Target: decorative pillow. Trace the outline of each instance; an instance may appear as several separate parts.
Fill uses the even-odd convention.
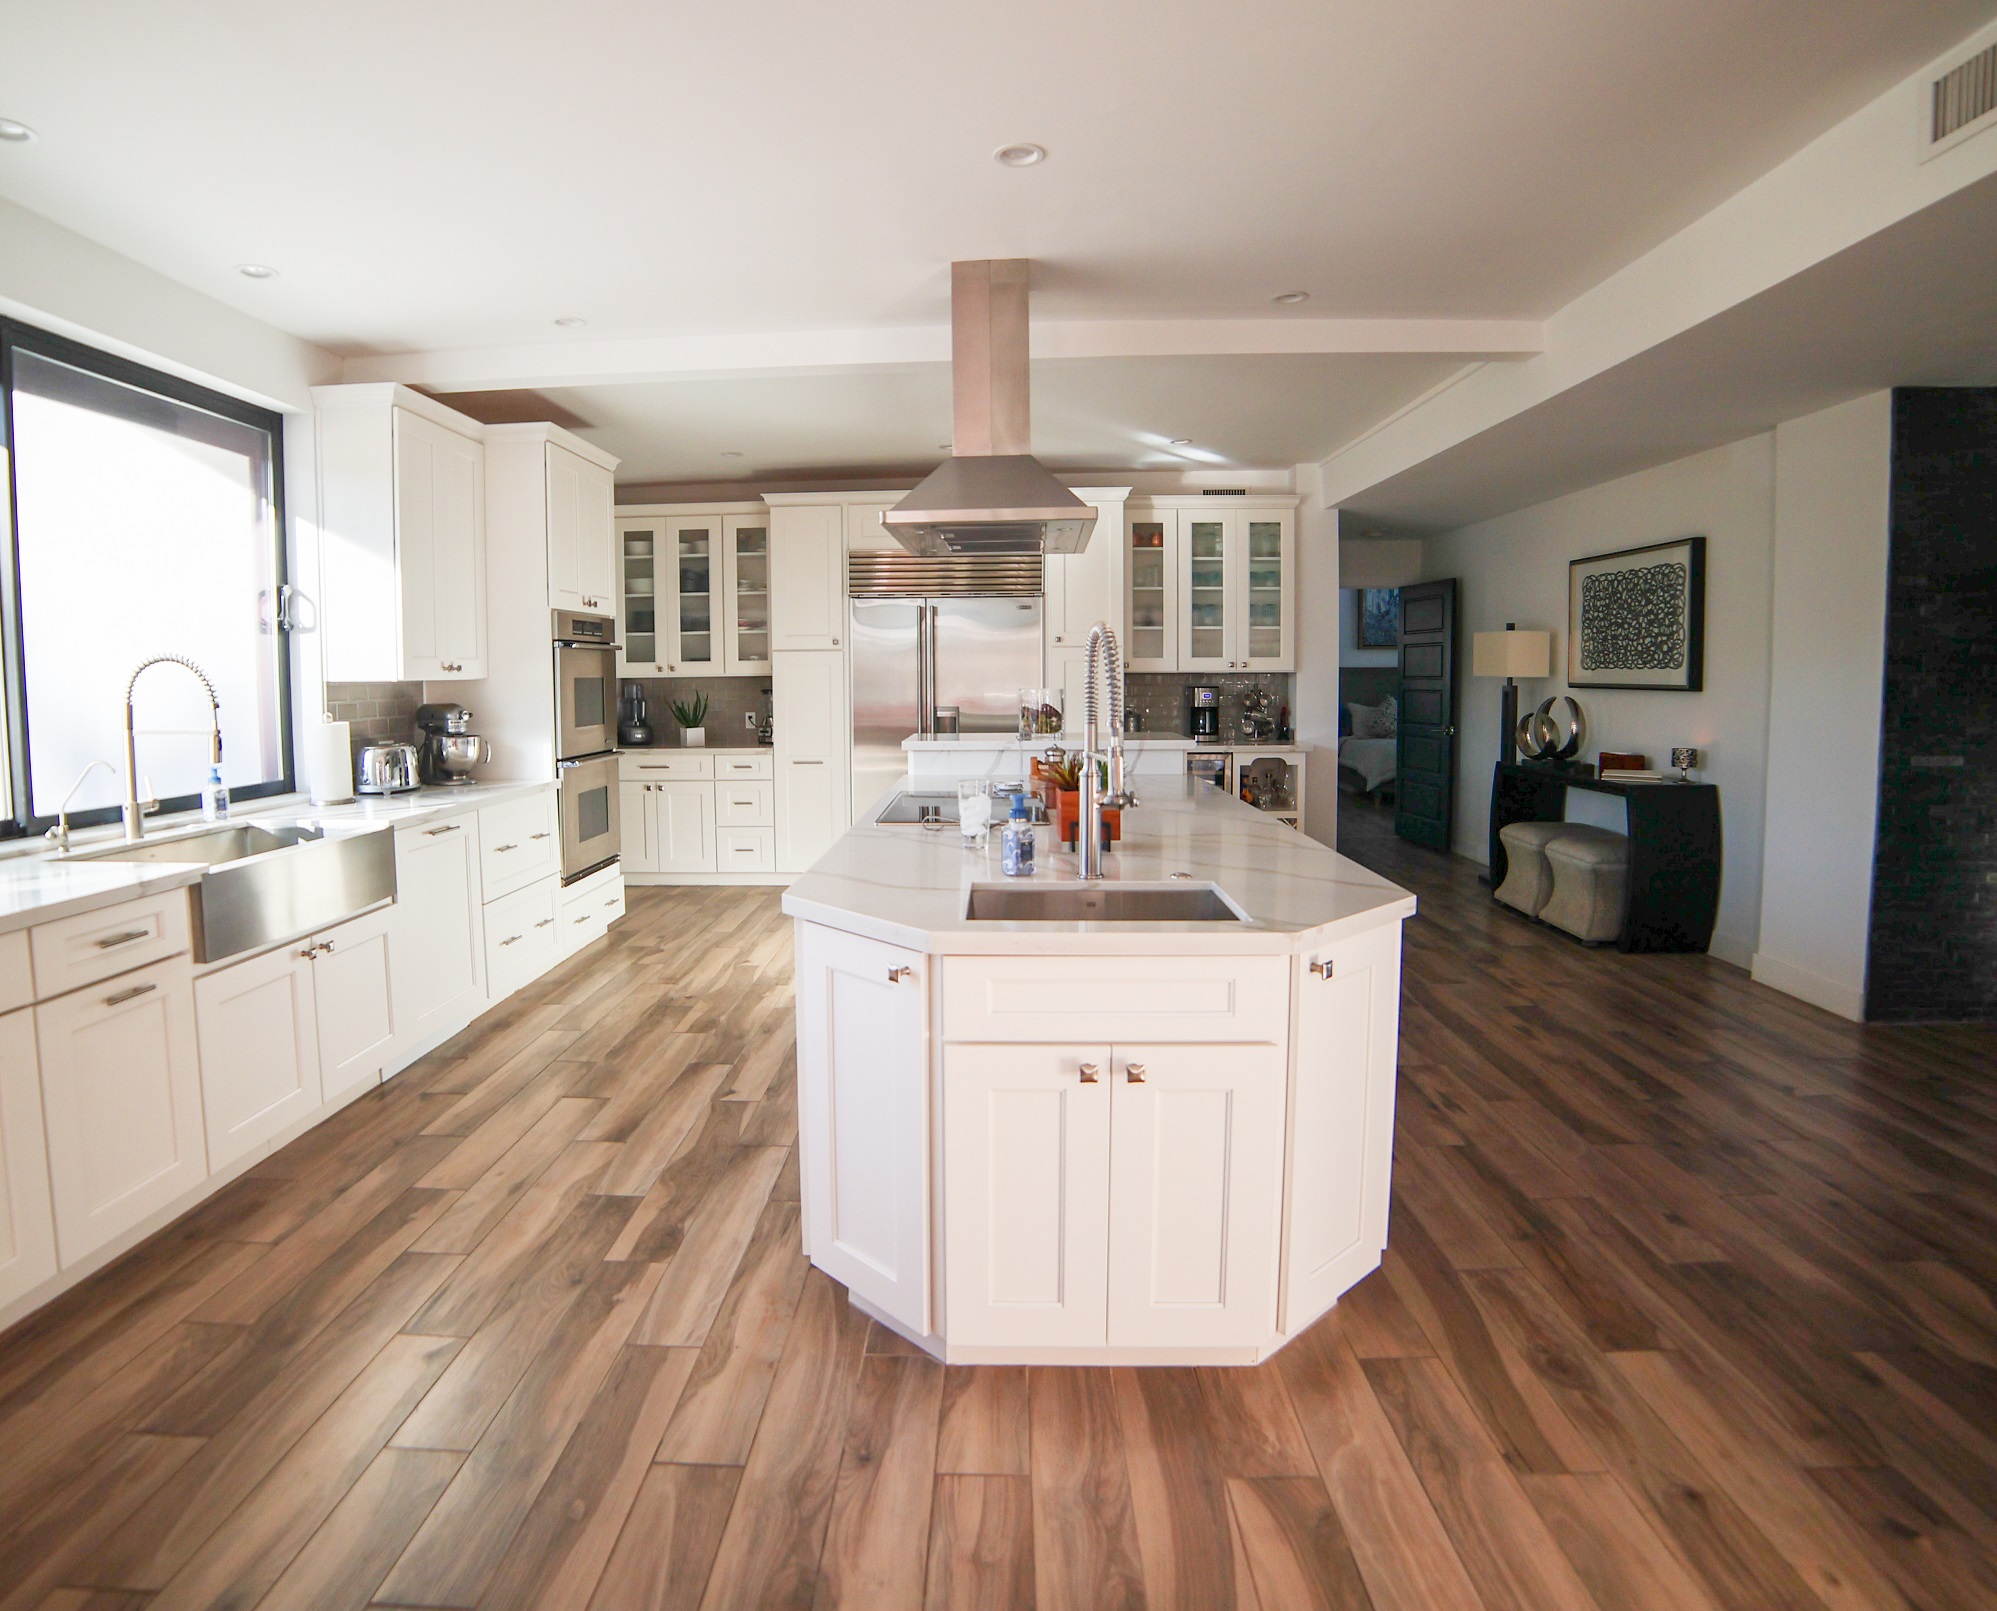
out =
[[[1398,728],[1398,702],[1396,696],[1389,696],[1376,709],[1376,736],[1383,737],[1396,736]]]
[[[1378,707],[1348,702],[1345,707],[1349,717],[1351,735],[1362,738],[1377,736],[1374,730],[1377,719]]]

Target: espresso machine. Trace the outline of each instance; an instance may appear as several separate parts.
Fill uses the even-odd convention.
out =
[[[1188,704],[1188,735],[1196,740],[1207,741],[1219,740],[1221,733],[1221,689],[1214,685],[1190,685],[1187,690]]]
[[[470,731],[471,712],[455,702],[420,705],[415,717],[419,735],[418,770],[422,784],[440,786],[460,786],[472,784],[471,767],[490,757],[485,740]]]

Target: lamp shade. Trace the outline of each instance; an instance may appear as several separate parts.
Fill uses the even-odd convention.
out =
[[[1473,674],[1482,677],[1542,678],[1550,673],[1550,633],[1544,631],[1506,630],[1495,632],[1478,632],[1473,637]]]

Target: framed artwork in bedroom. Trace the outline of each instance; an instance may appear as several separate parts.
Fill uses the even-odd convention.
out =
[[[1700,691],[1703,685],[1705,537],[1697,536],[1584,558],[1570,561],[1567,683],[1573,687]]]
[[[1399,646],[1399,588],[1365,588],[1360,590],[1358,614],[1358,647],[1365,649],[1393,649]]]

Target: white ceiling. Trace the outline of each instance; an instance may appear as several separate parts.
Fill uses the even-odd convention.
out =
[[[1028,0],[1000,9],[897,0],[691,6],[680,0],[182,0],[1,0],[0,113],[38,129],[34,145],[0,145],[0,194],[187,284],[343,354],[423,352],[521,343],[937,323],[947,317],[949,261],[993,255],[1033,258],[1037,319],[1283,316],[1271,294],[1307,288],[1309,316],[1542,317],[1683,225],[1997,13],[1997,0],[1244,0]],[[1427,386],[1442,359],[1349,358],[1037,364],[1039,443],[1055,462],[1139,465],[1145,432],[1185,435],[1224,459],[1280,465],[1326,453]],[[935,452],[940,372],[580,388],[570,403],[650,477],[713,474],[708,449],[739,446],[758,466],[883,465]],[[992,163],[995,146],[1041,141],[1048,162],[1019,172]],[[281,270],[261,284],[233,272],[245,260]],[[589,320],[573,338],[551,325],[566,314]]]

